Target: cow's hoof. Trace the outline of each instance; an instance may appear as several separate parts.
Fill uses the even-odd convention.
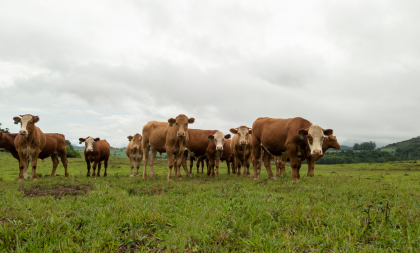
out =
[[[130,174],[130,177],[134,177],[134,175],[132,174]]]
[[[275,181],[276,181],[276,177],[270,177],[270,180]]]
[[[19,182],[23,182],[25,180],[21,178],[18,179]]]
[[[258,177],[253,179],[256,181],[260,180],[259,179]]]
[[[37,178],[33,178],[32,181],[37,181],[38,179]]]
[[[105,177],[107,177],[107,174],[102,175]],[[98,176],[99,176],[99,175],[98,174]]]
[[[247,175],[244,177],[251,178],[251,176],[249,175]]]
[[[66,172],[65,177],[69,177],[69,174],[67,173]]]
[[[182,181],[182,178],[178,178],[178,181]]]

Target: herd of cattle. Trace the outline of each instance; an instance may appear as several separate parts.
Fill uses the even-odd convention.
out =
[[[300,181],[299,171],[303,160],[306,160],[308,165],[308,176],[314,176],[314,169],[316,161],[324,156],[326,150],[330,148],[340,148],[332,129],[324,129],[302,118],[281,119],[267,118],[259,118],[252,124],[252,129],[246,126],[231,128],[230,132],[234,135],[232,139],[230,134],[225,134],[217,130],[189,129],[189,125],[194,123],[195,119],[181,114],[175,118],[171,118],[166,122],[152,121],[143,126],[142,135],[138,134],[127,136],[130,142],[125,152],[130,159],[131,172],[130,176],[134,176],[134,166],[139,176],[139,167],[144,157],[143,179],[147,179],[147,166],[150,159],[150,177],[154,180],[154,163],[157,152],[162,153],[167,153],[169,171],[167,177],[168,181],[172,180],[172,167],[177,178],[181,180],[180,166],[184,168],[186,174],[191,177],[193,162],[196,160],[197,174],[201,163],[203,173],[204,160],[207,164],[207,176],[219,174],[219,161],[227,161],[228,175],[232,165],[232,172],[241,177],[241,167],[245,168],[243,174],[247,177],[252,177],[249,170],[252,160],[254,180],[258,180],[260,168],[263,163],[271,180],[275,180],[271,167],[271,159],[275,160],[277,177],[285,174],[285,164],[288,159],[292,169],[291,180]],[[32,179],[37,180],[36,170],[38,158],[43,159],[51,156],[53,163],[51,176],[55,176],[59,156],[65,169],[65,176],[68,176],[65,140],[64,135],[55,133],[44,133],[35,125],[39,120],[38,116],[28,114],[13,118],[16,124],[20,123],[21,128],[18,134],[8,134],[0,132],[0,147],[10,151],[14,158],[18,160],[20,170],[18,180],[22,181],[27,178],[27,170],[30,162],[32,169]],[[93,163],[93,176],[99,176],[103,161],[105,169],[103,176],[107,175],[108,160],[110,155],[110,146],[108,142],[99,138],[89,137],[79,139],[80,143],[85,143],[84,155],[87,166],[87,176],[90,176],[91,163]],[[189,155],[190,170],[188,171],[186,162]]]

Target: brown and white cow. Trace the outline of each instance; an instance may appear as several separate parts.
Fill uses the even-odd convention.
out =
[[[67,168],[67,159],[66,155],[67,155],[65,144],[65,136],[61,134],[55,133],[43,133],[46,137],[46,144],[41,152],[38,157],[38,158],[43,160],[51,156],[51,159],[53,163],[53,167],[51,172],[51,176],[55,176],[56,170],[59,163],[59,156],[65,169],[65,176],[67,177],[69,176]],[[10,152],[14,158],[19,161],[19,157],[14,144],[15,137],[19,134],[8,134],[0,132],[0,148],[4,148]],[[27,179],[27,171],[24,171],[24,178]]]
[[[142,139],[142,137],[140,134],[136,133],[133,137],[131,135],[127,137],[130,141],[126,149],[126,155],[129,157],[131,170],[130,177],[134,177],[134,167],[135,165],[137,169],[136,176],[140,175],[139,174],[139,169],[141,162],[143,158]]]
[[[44,148],[46,144],[46,137],[42,131],[34,125],[39,121],[39,117],[28,114],[24,115],[20,115],[20,117],[14,117],[13,120],[21,123],[21,128],[19,132],[14,141],[15,148],[18,153],[19,161],[19,165],[20,173],[19,171],[18,181],[24,181],[24,172],[26,172],[29,165],[29,161],[31,160],[32,170],[32,179],[33,181],[37,180],[36,170],[37,166],[37,162],[39,155]]]
[[[207,156],[209,160],[209,164],[207,170],[207,175],[210,176],[210,175],[215,176],[215,173],[214,168],[217,161],[218,164],[218,162],[223,156],[224,149],[225,145],[225,141],[226,139],[230,139],[231,135],[229,134],[225,135],[220,131],[215,132],[217,133],[211,134],[208,137],[209,142],[206,150]]]
[[[150,166],[151,178],[154,179],[154,173],[153,166],[155,157],[158,152],[162,153],[167,152],[168,165],[169,169],[167,180],[172,181],[172,169],[174,166],[173,154],[177,155],[177,164],[175,164],[175,176],[181,181],[180,166],[184,162],[183,166],[185,171],[188,176],[191,176],[187,169],[186,163],[185,159],[182,159],[185,151],[185,148],[188,144],[189,139],[188,128],[188,124],[194,123],[195,119],[193,118],[189,118],[182,114],[174,118],[170,118],[167,123],[165,122],[153,121],[146,124],[143,128],[142,134],[143,136],[143,146],[144,166],[143,179],[146,180],[147,178],[146,170],[149,159],[149,150],[151,147],[150,162]]]
[[[209,141],[208,136],[214,134],[218,131],[216,130],[212,130],[192,129],[188,129],[189,140],[187,145],[186,147],[190,156],[190,173],[191,173],[192,168],[194,159],[202,159],[207,157],[206,152],[208,145]],[[198,161],[197,163],[197,174],[198,172]],[[193,158],[192,160],[191,158],[192,156]]]
[[[276,119],[267,117],[258,119],[253,123],[252,132],[252,154],[253,158],[259,157],[261,152],[261,146],[264,150],[263,161],[268,173],[270,179],[276,180],[271,169],[270,155],[277,156],[288,154],[292,170],[292,180],[297,181],[301,180],[299,172],[302,162],[306,157],[306,148],[309,147],[309,155],[316,159],[315,157],[323,155],[322,146],[325,135],[329,136],[333,134],[333,129],[324,129],[317,125],[313,124],[307,120],[299,117],[287,119]],[[257,165],[257,159],[253,159],[254,176],[254,180],[258,180]]]
[[[336,137],[331,135],[332,136],[326,136],[324,139],[322,146],[323,155],[314,157],[310,155],[310,151],[308,147],[306,150],[306,158],[308,166],[308,171],[307,176],[312,177],[314,177],[314,169],[316,161],[317,161],[323,157],[324,157],[326,151],[331,148],[338,149],[342,148],[338,142]],[[288,158],[288,156],[283,156],[277,164],[276,162],[276,174],[277,176],[281,176],[285,174],[286,173],[285,168],[286,163]]]
[[[249,167],[251,163],[252,149],[252,131],[249,127],[241,126],[237,128],[230,128],[230,132],[236,135],[232,138],[231,147],[234,158],[234,166],[237,172],[237,176],[240,177],[241,175],[241,167],[244,166],[244,176],[250,177]]]
[[[229,139],[225,139],[224,149],[220,159],[221,162],[226,161],[227,164],[228,174],[230,174],[230,170],[231,166],[230,162],[232,158],[232,157],[231,140]],[[216,173],[218,176],[219,172],[219,162],[217,159],[215,163],[216,169]]]
[[[100,138],[94,138],[90,136],[86,138],[79,138],[80,143],[85,142],[85,147],[84,151],[85,159],[87,166],[87,175],[89,178],[90,174],[91,164],[93,161],[93,172],[92,176],[95,177],[95,176],[99,177],[101,168],[102,160],[104,163],[105,170],[103,176],[106,177],[107,175],[108,160],[110,155],[110,147],[109,143],[105,140],[100,140]],[[97,165],[99,170],[95,173]]]

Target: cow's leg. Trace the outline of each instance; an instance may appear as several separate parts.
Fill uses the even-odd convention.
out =
[[[95,177],[96,175],[96,169],[98,162],[96,161],[94,161],[93,166],[93,172],[92,176]]]
[[[24,166],[25,164],[23,171],[24,178],[25,180],[28,179],[28,174],[27,172],[29,165],[30,160],[26,159],[25,158]]]
[[[230,174],[230,159],[227,159],[226,161],[228,170],[228,174]]]
[[[189,155],[189,160],[190,174],[192,174],[193,162],[193,156]]]
[[[147,180],[147,167],[149,160],[149,153],[150,147],[151,146],[147,145],[143,147],[144,166],[143,175],[143,179],[146,180]]]
[[[52,177],[55,176],[57,167],[59,163],[58,156],[58,154],[52,154],[51,157],[51,159],[53,163],[53,168],[50,176]]]
[[[21,150],[18,150],[19,162],[19,172],[18,181],[24,181],[24,171],[25,163],[26,159],[23,159],[23,154],[22,156]]]
[[[208,169],[209,167],[208,171],[211,172],[207,175],[209,176],[209,174],[214,177],[215,177],[215,173],[214,169],[215,165],[215,159],[213,158],[209,158],[209,165]]]
[[[179,156],[177,153],[176,157],[177,155],[176,163],[176,167],[177,173],[176,171],[176,176],[178,180],[178,181],[182,181],[181,172],[180,173],[181,169],[181,167],[182,165],[187,175],[189,175],[189,173],[186,167],[185,165],[185,167],[183,166],[184,152],[182,152]]]
[[[269,179],[274,180],[276,180],[276,178],[275,178],[271,169],[271,156],[268,152],[264,152],[263,158],[264,166],[265,166],[269,176]]]
[[[101,161],[99,162],[98,163],[98,168],[97,173],[97,177],[100,177],[100,172],[102,164],[102,161]]]
[[[132,152],[129,157],[130,163],[130,169],[131,169],[130,173],[130,177],[134,177],[134,169],[135,163],[134,165],[135,160],[134,162],[134,156],[133,158],[134,154]]]
[[[37,149],[35,152],[34,156],[32,158],[32,180],[35,181],[37,180],[37,176],[36,171],[38,158],[41,151],[42,150]]]
[[[219,175],[219,164],[220,160],[216,160],[215,162],[216,170],[216,174]]]
[[[137,167],[136,176],[139,176],[139,171],[143,156],[141,153],[139,156],[139,160],[138,158],[136,166]]]
[[[104,161],[104,167],[105,171],[104,169],[104,175],[102,176],[106,177],[107,175],[108,162],[109,156],[105,158]],[[99,175],[99,170],[98,172],[98,177]]]
[[[168,168],[169,168],[167,179],[168,181],[172,181],[172,169],[174,165],[173,156],[172,148],[171,147],[167,147],[166,151],[167,151]],[[175,176],[176,174],[176,168],[175,170]]]
[[[246,173],[244,172],[244,176],[249,178],[251,177],[250,174],[250,170],[251,158],[251,154],[248,154],[248,158],[244,161],[244,171],[245,169],[246,167]]]
[[[233,157],[232,168],[232,173],[234,174],[238,173],[236,171],[236,160],[235,162],[236,158],[235,154],[233,154],[234,158]]]
[[[310,177],[314,177],[314,169],[316,161],[317,160],[311,157],[308,157],[307,160],[308,167],[308,171],[307,176]]]
[[[289,157],[290,163],[292,170],[291,179],[294,181],[300,181],[300,173],[299,173],[301,165],[301,161],[298,161],[296,154],[297,153],[293,154],[292,153],[288,151],[290,155]]]
[[[241,177],[241,172],[242,162],[239,158],[237,153],[236,157],[235,162],[237,173],[237,177]]]
[[[197,174],[199,174],[200,163],[202,162],[201,158],[197,158],[196,160],[196,164]]]
[[[191,165],[190,169],[190,173],[188,170],[187,165],[187,160],[188,152],[184,152],[182,155],[182,161],[181,159],[182,167],[183,167],[185,172],[188,177],[192,177],[191,172],[190,174],[192,167]]]
[[[87,177],[90,177],[90,172],[91,166],[90,161],[86,160],[87,168]]]
[[[257,170],[258,168],[258,159],[260,158],[261,152],[261,143],[253,134],[252,139],[252,158],[253,172],[253,176],[254,180],[258,180],[259,179],[259,175]]]
[[[155,179],[154,166],[155,159],[157,154],[157,150],[156,150],[152,148],[151,150],[150,157],[150,165],[149,163],[150,169],[150,174],[151,174],[150,176],[153,181]],[[143,176],[143,177],[146,181],[147,176],[146,171],[144,171]]]
[[[65,177],[69,177],[68,168],[68,161],[66,155],[67,154],[62,153],[60,156],[62,164],[63,164],[65,171]]]

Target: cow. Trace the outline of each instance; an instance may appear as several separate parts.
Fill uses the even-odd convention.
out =
[[[190,156],[190,173],[191,173],[194,159],[205,159],[207,155],[206,156],[206,152],[208,145],[209,141],[208,136],[214,134],[218,131],[216,130],[212,130],[192,129],[188,129],[189,141],[186,147]],[[199,166],[197,161],[197,163],[197,174],[198,172],[198,168]],[[193,158],[192,160],[191,158],[192,156]]]
[[[29,165],[29,161],[31,160],[32,172],[32,180],[35,181],[38,179],[36,173],[37,163],[39,155],[44,148],[46,144],[46,137],[42,131],[34,125],[39,121],[39,117],[28,114],[24,115],[20,115],[20,117],[14,117],[13,119],[16,124],[20,122],[21,126],[19,133],[16,137],[14,141],[14,145],[19,157],[19,165],[20,173],[19,171],[18,181],[24,181],[24,172],[26,172]]]
[[[201,164],[202,169],[201,173],[203,173],[204,167],[204,161],[206,160],[206,156],[205,155],[201,156],[195,156],[195,154],[191,153],[189,153],[190,167],[190,174],[192,174],[192,172],[193,162],[196,161],[197,174],[198,172],[199,174],[199,169]],[[208,162],[207,163],[208,165]]]
[[[224,149],[222,155],[220,159],[221,162],[226,161],[227,164],[228,174],[230,174],[230,170],[231,166],[230,167],[230,162],[232,158],[231,141],[230,139],[225,139]],[[216,161],[216,174],[219,174],[219,161]]]
[[[277,119],[265,117],[266,118],[259,118],[253,123],[252,130],[252,141],[253,173],[254,181],[259,179],[257,171],[257,159],[261,153],[261,146],[264,150],[263,161],[271,180],[276,180],[271,169],[270,155],[277,156],[288,155],[292,169],[291,179],[294,181],[300,181],[300,176],[299,171],[301,166],[302,160],[306,159],[306,148],[309,147],[309,156],[314,159],[318,156],[323,155],[322,146],[325,135],[329,136],[333,134],[333,129],[324,129],[317,125],[313,124],[307,120],[299,117],[287,119]]]
[[[104,162],[105,171],[103,176],[106,177],[107,175],[108,160],[110,155],[110,147],[109,143],[105,140],[101,140],[100,138],[94,138],[89,136],[86,138],[79,138],[80,143],[85,142],[85,146],[84,153],[85,159],[87,166],[87,177],[91,177],[90,176],[91,163],[93,162],[93,172],[92,176],[95,177],[95,176],[100,177],[100,173],[102,161]],[[95,174],[96,168],[98,165],[98,170],[96,176]]]
[[[39,155],[38,158],[43,160],[51,156],[52,161],[53,165],[51,176],[55,176],[56,170],[59,163],[58,157],[60,157],[63,165],[65,169],[65,176],[67,177],[69,176],[67,168],[67,159],[66,155],[67,155],[65,143],[65,136],[61,134],[55,133],[43,133],[46,137],[46,144],[44,148]],[[19,160],[19,156],[14,145],[14,140],[18,134],[8,134],[0,132],[0,147],[4,148],[10,152],[15,159]],[[24,171],[24,179],[27,179],[27,171]]]
[[[139,176],[139,169],[141,162],[143,158],[142,139],[142,136],[138,133],[137,133],[133,136],[131,136],[131,135],[127,137],[130,141],[126,149],[126,155],[129,157],[131,170],[130,177],[134,177],[134,167],[136,164],[137,171],[135,176]]]
[[[314,177],[314,169],[316,161],[317,161],[323,157],[324,157],[325,153],[329,148],[340,149],[341,147],[337,140],[336,136],[330,135],[332,136],[326,136],[324,139],[322,146],[323,155],[313,157],[309,155],[310,149],[306,147],[306,158],[308,166],[308,171],[307,176],[312,177]],[[289,156],[282,156],[280,160],[277,166],[277,163],[276,166],[276,175],[279,176],[284,175],[286,171],[285,170],[285,165],[287,161],[288,157]]]
[[[216,133],[208,135],[208,138],[209,142],[206,150],[207,156],[209,160],[209,164],[207,170],[207,175],[210,176],[210,175],[214,177],[215,173],[214,168],[217,161],[217,165],[219,161],[223,156],[223,155],[225,144],[225,140],[231,138],[231,134],[224,135],[221,131],[217,131]]]
[[[240,177],[241,175],[241,167],[244,167],[244,177],[250,177],[249,167],[251,163],[252,147],[252,131],[249,127],[245,126],[241,126],[237,128],[231,128],[230,131],[231,133],[235,134],[232,140],[231,144],[231,148],[234,158],[234,166],[237,171],[237,176]]]
[[[187,169],[186,163],[185,159],[182,159],[185,151],[185,148],[188,144],[189,139],[188,128],[188,124],[193,124],[195,120],[194,118],[189,118],[181,113],[180,115],[175,118],[168,119],[168,123],[156,121],[151,121],[144,126],[142,131],[143,141],[143,148],[144,164],[143,179],[146,180],[147,178],[146,170],[149,159],[149,150],[151,147],[150,162],[150,166],[151,178],[154,179],[154,173],[153,166],[155,157],[158,152],[162,153],[166,151],[167,155],[169,171],[167,178],[168,182],[172,180],[172,169],[174,166],[173,154],[177,155],[177,162],[175,165],[175,175],[180,182],[182,180],[180,170],[181,163],[185,162],[183,165],[186,174],[191,177],[191,176]]]

